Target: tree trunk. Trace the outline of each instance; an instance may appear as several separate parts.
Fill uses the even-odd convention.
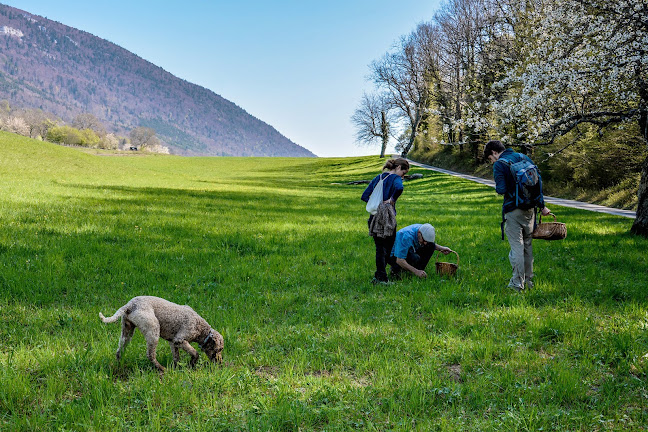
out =
[[[381,153],[380,157],[383,158],[385,155],[385,153],[389,139],[389,125],[386,113],[383,109],[381,112],[381,134],[382,142]]]
[[[638,203],[636,217],[631,229],[632,234],[640,235],[648,238],[648,156],[643,164],[640,181],[638,189]],[[646,109],[648,102],[648,87],[643,82],[639,87],[639,93],[641,97],[640,107],[644,107],[641,111],[638,123],[640,131],[643,137],[647,150],[648,148],[648,109]]]
[[[406,157],[413,145],[416,137],[418,128],[421,121],[421,112],[422,108],[417,107],[414,122],[411,123],[412,128],[408,144],[402,151],[401,156]]]
[[[413,129],[410,135],[409,141],[407,145],[402,151],[401,155],[402,157],[406,157],[413,145],[414,141],[416,137],[416,131],[414,130]]]
[[[640,182],[638,189],[638,206],[635,220],[630,231],[634,234],[643,236],[648,238],[648,156],[643,164]]]

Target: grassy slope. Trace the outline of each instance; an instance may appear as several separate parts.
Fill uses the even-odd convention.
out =
[[[570,209],[554,208],[568,225],[568,238],[561,242],[535,242],[537,289],[521,296],[505,289],[509,274],[506,243],[499,239],[500,200],[489,187],[425,171],[425,179],[409,182],[399,204],[399,225],[429,221],[437,228],[438,242],[456,249],[461,257],[459,277],[407,280],[387,287],[370,285],[374,254],[359,196],[364,187],[331,184],[372,177],[380,168],[379,158],[311,159],[183,158],[168,156],[105,157],[0,133],[0,429],[7,430],[434,430],[642,430],[648,423],[646,364],[642,357],[648,350],[645,288],[648,284],[646,240],[627,235],[631,220]],[[193,307],[226,337],[225,363],[221,368],[207,364],[203,355],[198,368],[169,370],[161,379],[145,358],[143,337],[137,332],[120,366],[113,361],[120,326],[100,324],[97,312],[112,313],[134,295],[158,295]],[[170,362],[170,349],[162,342],[157,351],[162,365]]]

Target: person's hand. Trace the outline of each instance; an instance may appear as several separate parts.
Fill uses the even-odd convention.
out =
[[[541,211],[542,215],[545,216],[549,215],[551,213],[550,209],[546,208],[548,207],[543,207],[543,209]]]
[[[446,247],[439,247],[439,249],[438,250],[445,255],[449,254],[449,253],[453,252],[450,248]]]
[[[414,274],[420,278],[426,278],[427,276],[426,272],[422,270],[418,270],[418,268]]]

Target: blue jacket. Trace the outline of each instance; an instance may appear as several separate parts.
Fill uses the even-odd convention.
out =
[[[382,175],[383,179],[383,201],[393,198],[394,204],[398,198],[402,193],[404,189],[401,177],[394,174],[390,175],[387,173],[382,173],[375,177],[370,183],[364,191],[361,198],[363,202],[367,202],[379,180]]]
[[[514,163],[526,159],[533,163],[529,157],[523,154],[517,153],[510,149],[506,149],[500,156],[493,166],[493,171],[497,194],[504,195],[503,209],[503,213],[508,213],[516,208],[515,197],[516,184],[508,164],[504,160]],[[543,208],[545,206],[542,191],[542,179],[539,177],[540,187],[540,195],[534,199],[533,207]]]
[[[392,246],[391,256],[403,259],[407,259],[408,254],[410,251],[415,252],[422,247],[418,240],[418,233],[422,224],[412,224],[401,229],[397,232],[393,247]]]

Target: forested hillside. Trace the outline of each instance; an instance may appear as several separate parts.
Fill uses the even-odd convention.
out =
[[[151,63],[112,43],[71,27],[0,4],[0,99],[5,99],[13,106],[25,108],[39,108],[69,122],[83,112],[93,114],[107,126],[110,132],[125,135],[129,130],[140,126],[152,128],[173,153],[185,155],[290,156],[314,156],[311,152],[287,139],[271,126],[250,115],[241,108],[211,91],[178,78]]]

